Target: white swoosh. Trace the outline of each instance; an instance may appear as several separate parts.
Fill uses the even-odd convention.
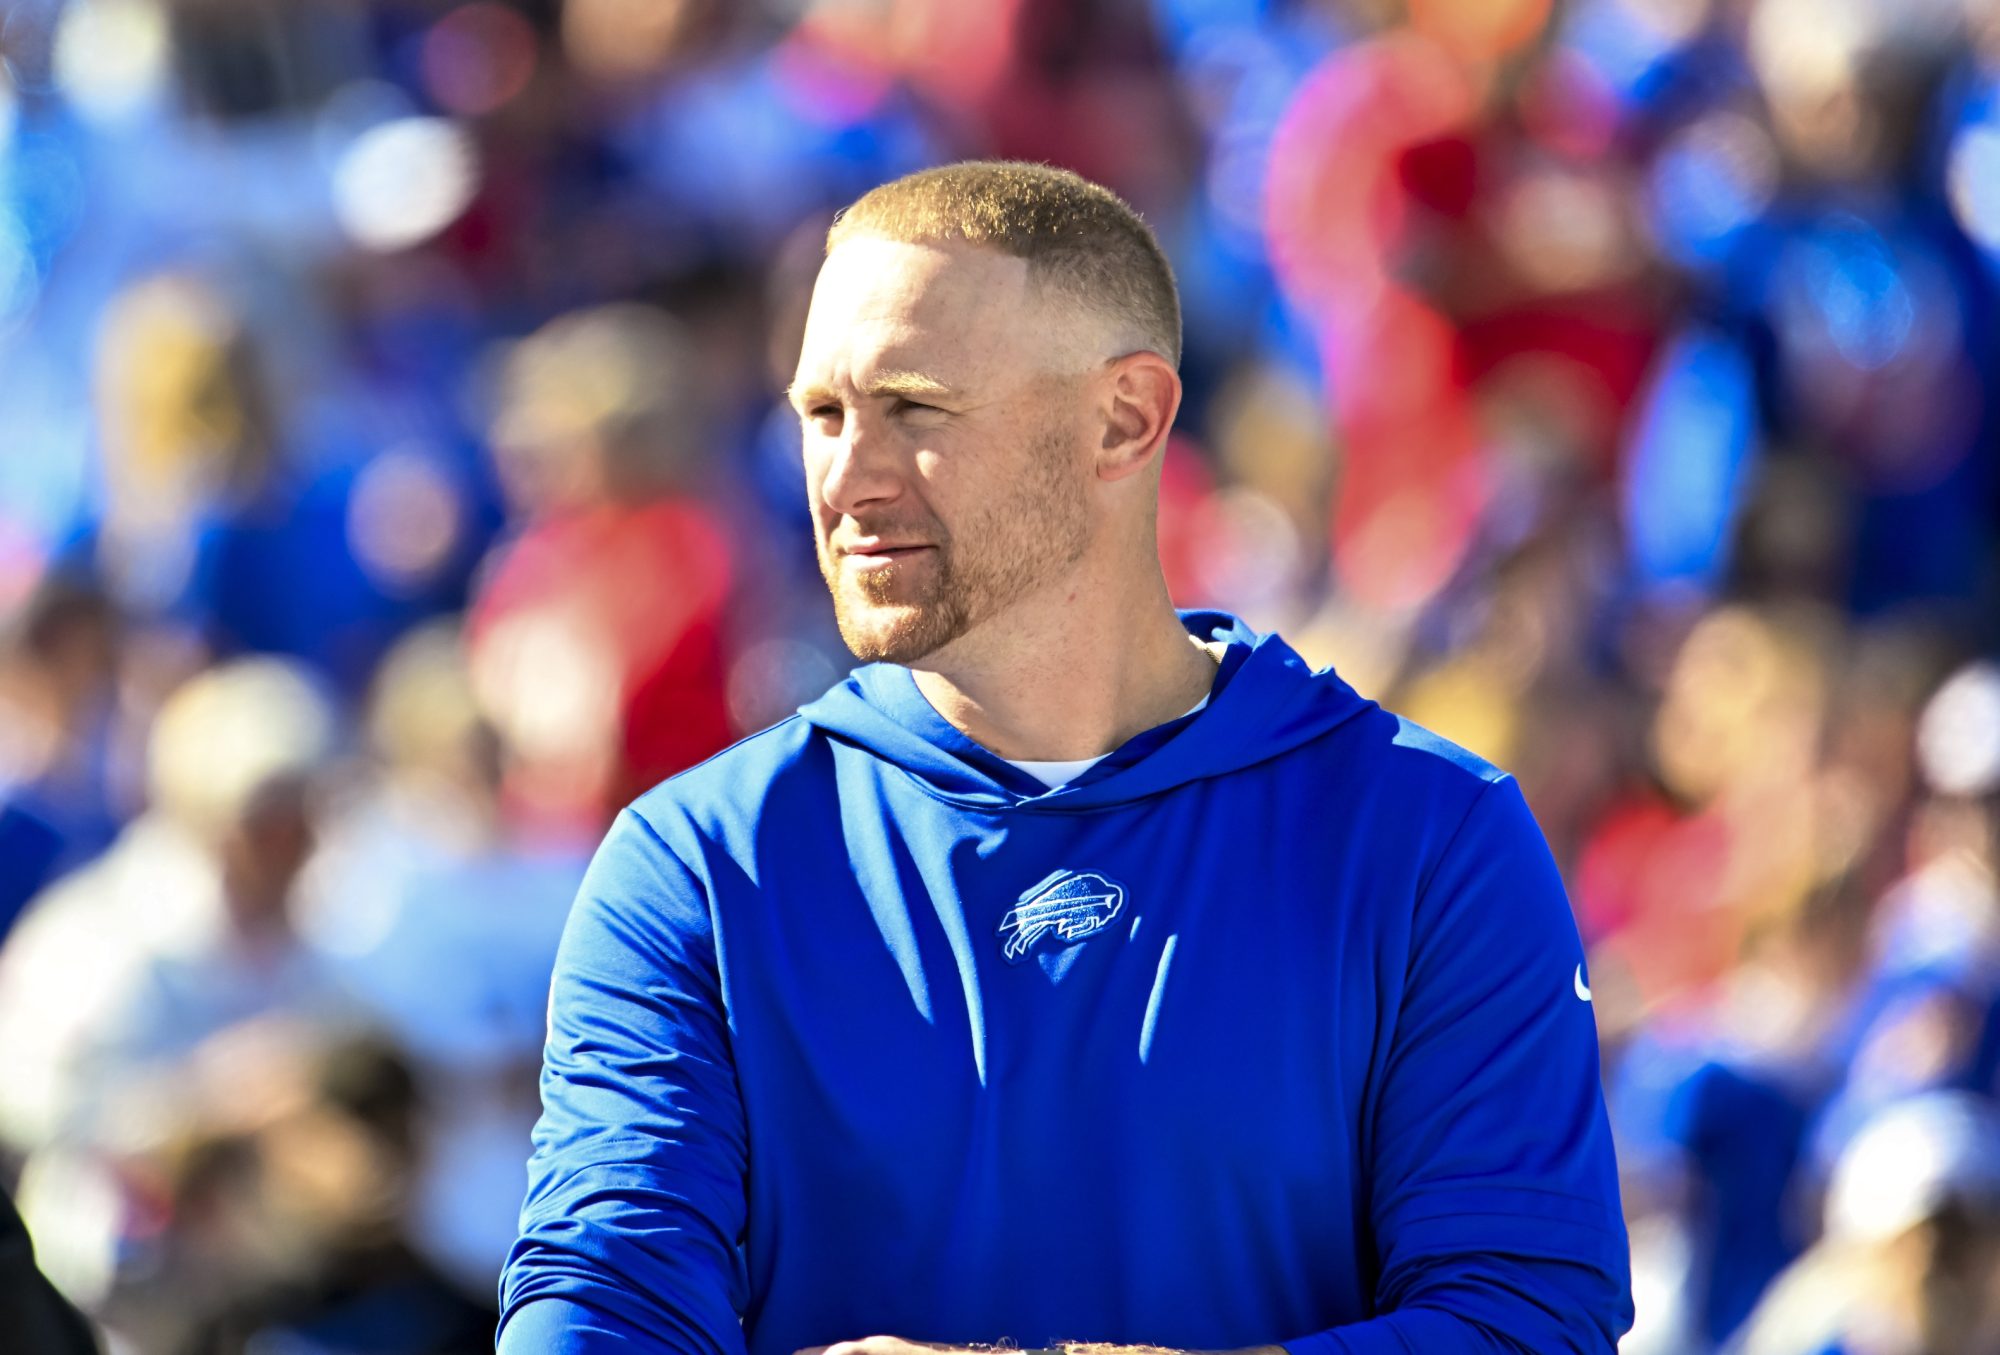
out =
[[[1582,966],[1578,964],[1574,976],[1574,990],[1577,997],[1584,1002],[1592,1002],[1591,990],[1585,983]]]

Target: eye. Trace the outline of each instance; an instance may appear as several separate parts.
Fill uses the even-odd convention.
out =
[[[803,417],[810,422],[832,421],[838,424],[844,412],[838,403],[823,402],[807,408]]]
[[[920,413],[925,414],[940,414],[944,412],[939,407],[903,397],[896,397],[892,407],[893,412],[900,415]]]

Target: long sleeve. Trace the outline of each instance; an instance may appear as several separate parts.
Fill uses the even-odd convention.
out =
[[[1515,782],[1503,778],[1481,791],[1419,896],[1413,919],[1407,973],[1369,1127],[1370,1215],[1379,1265],[1374,1319],[1284,1342],[1291,1355],[1451,1355],[1491,1352],[1608,1355],[1631,1322],[1628,1251],[1602,1094],[1596,1032],[1577,933],[1557,869]]]
[[[645,821],[628,809],[615,822],[587,872],[565,930],[555,968],[542,1084],[543,1114],[536,1128],[520,1234],[502,1274],[499,1349],[502,1355],[596,1355],[600,1352],[674,1352],[678,1355],[743,1355],[740,1319],[746,1288],[738,1247],[745,1224],[746,1130],[718,977],[711,912],[704,890]]]

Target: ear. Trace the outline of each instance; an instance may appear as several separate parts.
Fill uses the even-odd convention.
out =
[[[1095,464],[1099,480],[1114,481],[1130,477],[1156,460],[1174,420],[1183,393],[1180,380],[1173,367],[1159,354],[1141,350],[1113,360],[1105,366],[1099,390],[1103,430]]]

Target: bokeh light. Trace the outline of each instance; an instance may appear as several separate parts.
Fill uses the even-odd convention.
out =
[[[519,12],[507,6],[483,1],[456,8],[439,19],[424,37],[421,58],[425,87],[442,110],[461,117],[473,117],[493,112],[521,93],[536,72],[538,39],[531,25]]]
[[[169,52],[166,10],[157,0],[78,0],[63,10],[53,52],[54,76],[62,92],[84,115],[104,122],[138,111],[164,93]]]
[[[1690,265],[1718,261],[1743,230],[1760,220],[1773,203],[1779,186],[1780,164],[1776,146],[1767,132],[1746,113],[1724,109],[1703,116],[1677,132],[1655,159],[1650,176],[1649,215],[1655,235],[1672,256]]]
[[[462,490],[441,468],[436,458],[416,448],[392,448],[372,460],[360,475],[348,505],[348,534],[357,561],[391,592],[414,593],[433,585],[463,547],[471,515]]]
[[[1990,1107],[1973,1097],[1938,1094],[1914,1100],[1888,1112],[1855,1139],[1839,1163],[1830,1184],[1826,1208],[1828,1229],[1844,1242],[1891,1241],[1930,1217],[1954,1196],[1967,1196],[1984,1207],[2000,1201],[2000,1151],[1996,1151],[1995,1135],[2000,1132]]]
[[[1514,268],[1533,285],[1552,293],[1600,288],[1618,281],[1639,262],[1631,244],[1627,202],[1615,185],[1598,176],[1547,165],[1523,174],[1511,187],[1499,207],[1501,246]]]
[[[1790,346],[1801,352],[1827,351],[1860,372],[1877,371],[1904,355],[1918,326],[1917,299],[1885,240],[1858,219],[1834,222],[1794,248],[1786,262],[1779,320]]]
[[[1953,210],[1967,235],[1990,254],[2000,255],[2000,126],[1991,121],[1978,121],[1959,128],[1950,146],[1947,174],[1947,185]]]
[[[1626,462],[1622,500],[1624,521],[1635,569],[1649,585],[1683,583],[1711,589],[1721,581],[1728,564],[1727,545],[1744,493],[1757,435],[1754,375],[1747,357],[1719,335],[1699,332],[1679,337],[1665,353],[1651,387],[1642,402],[1636,436]]]
[[[479,185],[479,164],[475,145],[464,130],[446,118],[410,117],[378,125],[361,133],[345,151],[333,173],[334,206],[343,229],[363,247],[385,251],[401,250],[422,243],[450,225],[469,205]]]
[[[1940,687],[1924,710],[1917,729],[1918,760],[1926,782],[1941,794],[1966,796],[1987,795],[2000,788],[2000,667],[1990,662],[1978,662],[1961,669]]]
[[[1975,377],[1961,346],[1965,320],[1957,280],[1943,259],[1919,237],[1888,231],[1852,213],[1833,213],[1787,239],[1776,261],[1769,304],[1785,374],[1803,410],[1859,471],[1879,483],[1912,490],[1936,483],[1967,456],[1976,438]]]

